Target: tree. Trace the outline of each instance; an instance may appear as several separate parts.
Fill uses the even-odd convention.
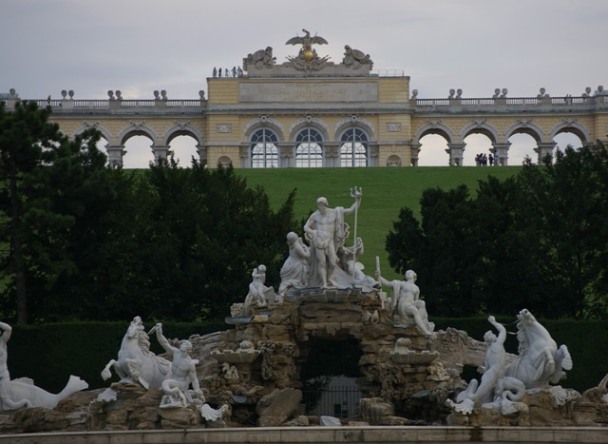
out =
[[[29,316],[27,297],[27,254],[26,250],[27,228],[24,219],[26,201],[23,191],[24,182],[38,169],[47,164],[52,163],[57,153],[57,148],[67,143],[65,136],[60,133],[58,125],[49,123],[48,118],[51,109],[39,109],[35,102],[17,102],[12,112],[6,111],[4,102],[0,102],[0,175],[2,183],[0,187],[0,206],[7,218],[6,227],[2,233],[4,239],[8,240],[9,252],[2,267],[14,283],[8,287],[13,290],[16,298],[17,323],[27,323]]]
[[[588,145],[576,150],[569,146],[563,151],[557,151],[553,162],[548,161],[542,166],[526,166],[518,178],[524,197],[523,202],[527,202],[527,219],[538,226],[536,244],[540,253],[534,258],[543,279],[542,285],[544,308],[548,316],[570,315],[575,316],[593,316],[592,301],[605,303],[607,277],[605,271],[608,264],[606,260],[608,252],[608,232],[605,221],[608,216],[608,204],[606,198],[608,190],[608,149],[599,143],[595,145]]]
[[[279,211],[272,212],[264,189],[249,189],[245,180],[235,175],[232,168],[211,170],[194,161],[190,168],[180,168],[170,159],[167,163],[151,167],[145,176],[153,196],[147,209],[150,223],[145,231],[137,234],[140,246],[138,253],[146,266],[139,270],[142,288],[147,294],[138,293],[141,298],[150,302],[142,308],[152,316],[183,320],[223,316],[228,312],[230,304],[244,300],[251,277],[251,269],[260,264],[265,264],[269,271],[268,284],[279,285],[279,270],[287,251],[285,235],[295,228],[293,213],[293,191]]]
[[[421,200],[422,223],[413,218],[411,210],[401,209],[399,221],[387,238],[390,264],[401,271],[406,268],[419,267],[420,285],[425,293],[429,310],[437,315],[460,315],[489,312],[499,314],[512,315],[524,307],[541,316],[554,318],[563,316],[582,317],[606,317],[608,313],[608,273],[608,228],[605,222],[608,216],[608,151],[601,143],[576,150],[569,148],[539,166],[528,163],[516,177],[502,182],[493,177],[480,182],[475,199],[469,199],[467,191],[463,186],[447,192],[435,189],[425,190]]]

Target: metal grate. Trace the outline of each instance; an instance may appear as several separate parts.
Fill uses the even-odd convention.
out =
[[[306,414],[315,415],[326,415],[341,418],[356,417],[358,403],[362,396],[361,391],[355,386],[332,386],[321,390],[303,390],[303,400],[305,407]]]

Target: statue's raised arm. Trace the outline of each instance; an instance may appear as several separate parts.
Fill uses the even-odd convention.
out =
[[[362,188],[359,188],[355,187],[350,189],[350,196],[354,198],[355,202],[350,206],[352,207],[346,208],[344,210],[344,214],[352,214],[357,211],[360,206],[362,197]]]
[[[12,328],[10,325],[3,322],[0,322],[0,330],[2,330],[2,334],[0,337],[0,342],[1,342],[6,345],[7,342],[9,341],[12,334]]]

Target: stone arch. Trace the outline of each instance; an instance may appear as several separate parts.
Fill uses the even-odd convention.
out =
[[[575,120],[568,120],[564,119],[554,127],[550,134],[552,142],[554,137],[561,133],[566,132],[570,132],[576,135],[581,141],[583,145],[590,142],[591,137],[589,132],[587,128]]]
[[[389,167],[398,167],[402,166],[402,162],[401,158],[397,155],[393,154],[388,157],[387,160],[386,166]]]
[[[130,138],[136,136],[145,136],[151,139],[153,144],[157,139],[157,135],[155,131],[149,127],[143,122],[139,123],[131,122],[131,124],[123,129],[118,135],[117,138],[120,145],[125,145],[125,142]]]
[[[162,136],[164,145],[170,145],[172,140],[179,136],[189,136],[195,139],[198,145],[203,145],[203,136],[201,132],[190,124],[190,122],[184,123],[176,122],[173,126],[167,129]]]
[[[370,122],[365,119],[362,119],[355,115],[352,115],[337,122],[334,128],[334,139],[339,141],[341,137],[342,133],[351,128],[356,127],[366,132],[368,137],[368,141],[371,141],[374,135],[374,131],[373,126]]]
[[[521,133],[526,134],[534,138],[537,143],[541,142],[544,131],[530,120],[526,121],[519,120],[512,125],[506,130],[505,135],[507,140],[515,134]]]
[[[319,132],[322,136],[325,142],[329,140],[329,130],[326,123],[322,120],[310,116],[306,116],[306,117],[295,122],[291,126],[288,131],[289,135],[289,141],[295,142],[296,137],[300,131],[306,128],[313,128]]]
[[[420,143],[420,139],[427,135],[432,134],[436,134],[446,139],[448,144],[454,142],[455,137],[452,131],[449,127],[438,121],[436,122],[428,122],[423,126],[417,129],[414,140],[418,143]]]
[[[280,142],[285,140],[285,132],[281,124],[275,120],[264,115],[256,119],[253,119],[246,124],[243,132],[246,139],[249,142],[253,134],[259,129],[265,127],[273,131],[277,136]]]
[[[229,156],[221,156],[218,160],[218,166],[224,168],[226,168],[233,165],[233,163]]]
[[[482,134],[489,138],[494,145],[498,140],[498,132],[493,126],[489,124],[485,121],[475,121],[464,127],[461,131],[460,135],[462,141],[468,136],[472,134]]]
[[[97,122],[94,123],[84,122],[73,134],[74,137],[80,134],[89,129],[93,128],[99,131],[104,139],[109,143],[111,143],[111,138],[112,136],[109,130],[104,127]]]

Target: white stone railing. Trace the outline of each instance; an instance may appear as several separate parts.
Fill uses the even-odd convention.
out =
[[[435,108],[452,108],[456,109],[467,108],[515,108],[554,107],[562,112],[564,108],[573,107],[584,109],[597,107],[604,108],[608,108],[608,95],[601,96],[579,97],[565,96],[567,97],[531,97],[511,98],[507,97],[489,98],[467,98],[423,99],[411,99],[416,109],[424,110]]]
[[[453,98],[431,99],[411,98],[410,107],[419,112],[433,112],[437,111],[446,112],[477,111],[520,111],[524,109],[563,112],[570,109],[579,111],[602,110],[608,110],[608,95],[582,97],[529,97],[511,98],[507,97],[491,98]],[[53,112],[71,114],[77,114],[82,112],[111,113],[130,113],[136,110],[152,113],[170,114],[175,113],[203,113],[207,108],[207,101],[198,99],[158,100],[117,100],[97,99],[89,100],[61,99],[34,100],[41,107],[50,106]],[[14,107],[15,100],[8,99],[7,104],[8,109]]]
[[[206,106],[206,101],[185,99],[187,100],[157,100],[153,99],[149,100],[105,100],[101,99],[91,100],[54,99],[48,100],[35,100],[40,108],[50,106],[54,112],[73,112],[75,113],[94,110],[98,111],[111,110],[125,110],[140,109],[153,112],[157,110],[164,113],[180,113],[187,109],[187,111],[202,112]]]

